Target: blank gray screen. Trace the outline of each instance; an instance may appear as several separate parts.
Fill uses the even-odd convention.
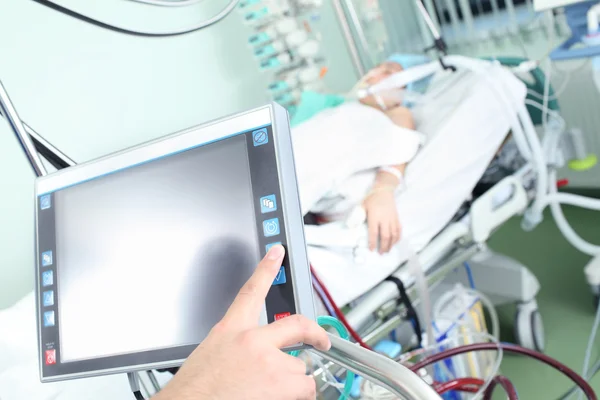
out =
[[[199,343],[223,315],[239,289],[255,269],[259,256],[246,138],[242,135],[153,161],[55,192],[56,238],[56,252],[61,360],[67,362]]]

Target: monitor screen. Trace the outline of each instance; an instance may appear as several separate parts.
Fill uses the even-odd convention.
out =
[[[285,197],[282,193],[272,125],[252,127],[244,132],[227,135],[221,139],[138,160],[134,157],[122,167],[99,168],[90,176],[83,174],[71,181],[63,179],[51,185],[51,189],[37,194],[37,204],[40,340],[43,377],[61,376],[183,359],[201,342],[211,329],[223,316],[239,290],[253,272],[258,262],[272,244],[281,243],[287,247]],[[287,256],[265,304],[263,322],[267,323],[297,312],[291,265]],[[128,158],[126,152],[115,158]]]

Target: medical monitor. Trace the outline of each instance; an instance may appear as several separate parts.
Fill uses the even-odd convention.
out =
[[[585,0],[534,0],[534,7],[536,11],[541,11],[553,8],[561,7],[578,3],[579,3]]]
[[[314,307],[287,113],[280,105],[272,105],[189,129],[146,144],[39,178],[35,184],[37,253],[36,282],[40,370],[42,382],[180,365],[222,317],[238,292],[271,246],[280,243],[287,249],[286,257],[266,299],[261,319],[262,325],[298,313],[314,319]]]

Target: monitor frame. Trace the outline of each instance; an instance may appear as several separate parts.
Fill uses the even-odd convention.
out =
[[[316,321],[316,314],[301,210],[297,183],[288,113],[284,108],[275,103],[215,120],[84,163],[60,170],[52,174],[38,177],[35,182],[35,236],[36,248],[35,283],[39,370],[41,382],[51,382],[71,379],[180,366],[185,361],[185,357],[174,357],[166,361],[136,363],[107,368],[102,367],[102,360],[114,358],[111,356],[99,359],[98,367],[91,370],[61,374],[46,373],[48,367],[45,363],[46,345],[42,342],[43,314],[42,295],[45,289],[41,281],[43,249],[39,245],[39,230],[40,196],[73,185],[146,162],[238,135],[266,126],[271,125],[272,137],[280,191],[280,202],[285,226],[283,240],[286,247],[294,294],[295,312]],[[303,343],[285,349],[290,350],[305,348]],[[60,349],[60,341],[54,345]]]

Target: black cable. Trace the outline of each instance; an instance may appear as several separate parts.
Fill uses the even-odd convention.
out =
[[[93,25],[101,28],[128,35],[144,37],[171,37],[178,36],[195,32],[210,26],[208,25],[179,32],[167,33],[157,33],[141,32],[117,27],[90,17],[48,0],[32,0],[32,1],[68,16]]]
[[[398,290],[399,294],[398,305],[404,305],[406,309],[406,313],[408,318],[412,321],[413,328],[417,337],[419,345],[419,347],[422,343],[422,331],[419,319],[416,311],[413,305],[410,300],[405,287],[402,281],[398,278],[394,276],[390,276],[384,280],[391,282],[395,284]]]
[[[133,393],[136,400],[146,400],[142,394],[141,391],[137,390],[139,391],[134,391]]]

